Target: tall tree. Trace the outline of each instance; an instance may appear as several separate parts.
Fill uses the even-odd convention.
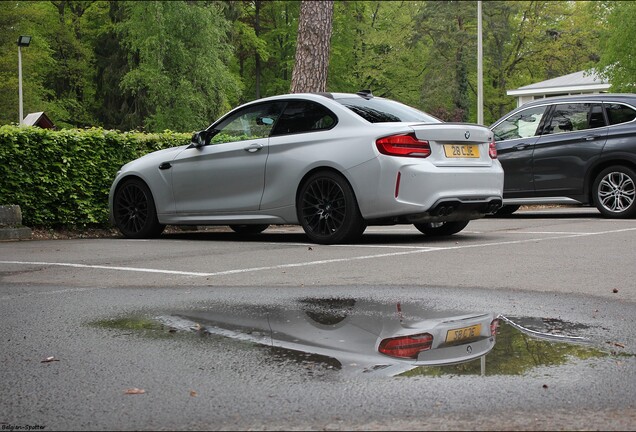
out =
[[[129,70],[122,79],[121,84],[123,91],[133,97],[134,104],[130,114],[136,118],[137,125],[153,132],[168,129],[182,131],[192,131],[204,127],[236,103],[240,90],[240,84],[227,65],[233,49],[227,40],[229,25],[219,4],[213,2],[159,1],[125,2],[126,18],[117,25],[123,44],[128,51]]]
[[[604,6],[610,8],[607,26],[603,36],[604,45],[600,61],[596,69],[607,77],[612,86],[612,91],[621,92],[636,92],[636,47],[634,43],[636,36],[636,3],[628,1],[609,2]],[[596,5],[601,8],[604,5]]]
[[[330,41],[332,31],[333,9],[334,0],[324,0],[320,1],[302,0],[300,10],[295,64],[292,76],[291,93],[308,92],[317,92],[326,91],[329,60]]]

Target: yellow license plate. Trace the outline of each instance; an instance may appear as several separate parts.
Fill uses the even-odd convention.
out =
[[[447,330],[446,343],[455,342],[475,338],[479,336],[481,332],[481,324],[471,326],[462,328]]]
[[[461,144],[445,144],[444,147],[445,156],[448,158],[479,158],[479,145]]]

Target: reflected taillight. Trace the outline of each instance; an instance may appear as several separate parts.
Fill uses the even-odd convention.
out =
[[[380,353],[393,357],[416,359],[420,352],[431,349],[433,337],[430,333],[424,333],[420,334],[385,339],[381,341],[378,349]]]
[[[429,156],[431,152],[430,146],[428,141],[420,140],[416,137],[414,133],[409,134],[393,135],[376,140],[376,146],[379,152],[386,155],[393,156],[414,157],[425,158]]]
[[[489,155],[491,158],[492,159],[497,159],[497,150],[496,145],[494,139],[489,143]]]
[[[490,325],[491,336],[496,336],[499,332],[499,326],[500,324],[499,319],[496,319],[492,321]]]

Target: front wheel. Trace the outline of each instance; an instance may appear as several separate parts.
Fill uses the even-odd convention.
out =
[[[419,231],[428,236],[449,236],[457,233],[464,229],[468,225],[469,221],[454,221],[452,222],[422,223],[413,224]]]
[[[593,186],[593,200],[595,205],[602,215],[609,218],[632,218],[636,216],[636,172],[629,168],[622,166],[612,166],[602,171],[595,180]]]
[[[328,171],[322,171],[311,175],[301,186],[297,198],[297,214],[300,224],[311,241],[320,244],[332,244],[355,241],[360,237],[366,228],[366,224],[361,215],[353,190],[347,181],[339,174]]]
[[[124,182],[117,190],[114,197],[113,206],[113,213],[115,224],[125,237],[138,239],[143,238],[151,238],[159,236],[166,226],[159,223],[153,198],[150,190],[146,184],[142,181],[137,179],[132,179]]]

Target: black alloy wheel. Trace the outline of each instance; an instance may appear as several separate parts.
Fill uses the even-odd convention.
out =
[[[114,197],[113,209],[115,224],[124,236],[130,238],[151,238],[159,236],[166,226],[159,223],[152,194],[147,186],[143,181],[136,179],[132,179],[124,182],[117,190]]]
[[[358,240],[366,228],[366,224],[361,215],[353,190],[347,181],[339,174],[329,171],[322,171],[311,175],[302,185],[297,196],[297,214],[299,221],[305,232],[312,241],[319,244],[333,244],[347,242],[352,242]]]
[[[616,165],[608,168],[599,173],[593,185],[593,200],[595,205],[602,215],[609,218],[632,218],[636,216],[636,172],[628,167]]]
[[[234,225],[228,225],[232,230],[238,234],[246,235],[257,234],[262,232],[270,226],[267,224],[236,224]]]
[[[423,223],[418,223],[414,225],[419,231],[428,236],[449,236],[457,233],[464,229],[468,225],[469,221],[453,221],[451,222]]]

